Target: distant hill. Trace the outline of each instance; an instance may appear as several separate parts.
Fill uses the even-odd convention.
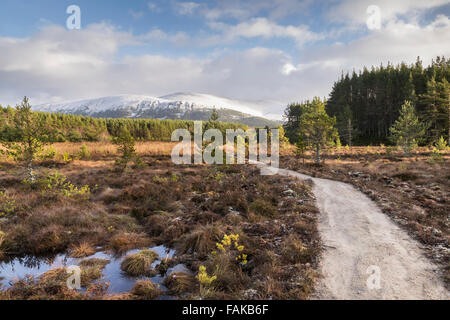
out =
[[[131,95],[120,95],[56,104],[45,104],[34,106],[33,110],[37,111],[52,112],[105,118],[163,119],[186,120],[198,120],[205,121],[209,119],[215,107],[219,115],[219,121],[240,123],[253,127],[262,127],[267,126],[272,127],[279,126],[282,122],[265,118],[257,111],[258,103],[237,101],[211,95],[192,93],[176,93],[156,98],[151,96]]]

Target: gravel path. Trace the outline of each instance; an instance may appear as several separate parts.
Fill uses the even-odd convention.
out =
[[[321,269],[323,276],[317,287],[316,299],[450,299],[449,293],[443,285],[436,271],[437,267],[425,257],[418,242],[410,238],[408,234],[391,221],[377,206],[372,200],[349,184],[325,179],[313,178],[291,170],[279,169],[278,174],[286,176],[292,176],[303,180],[310,179],[314,182],[313,189],[321,215],[319,221],[319,231],[325,248],[321,262]],[[273,170],[270,166],[263,169]]]

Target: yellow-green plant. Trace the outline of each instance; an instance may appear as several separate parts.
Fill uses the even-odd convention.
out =
[[[215,276],[209,276],[206,270],[206,266],[201,265],[199,268],[199,272],[196,277],[196,278],[199,282],[200,286],[200,296],[203,298],[207,298],[214,289],[213,290],[212,282],[213,282],[218,278],[214,275]]]
[[[342,147],[341,141],[339,137],[338,136],[335,142],[335,146],[337,151],[340,151]]]
[[[56,149],[52,146],[49,146],[48,148],[42,151],[43,152],[39,154],[39,158],[43,160],[52,159],[53,159],[56,157],[57,153]]]
[[[157,175],[153,177],[153,182],[161,184],[169,182],[167,181],[169,180],[165,177],[161,177]]]
[[[215,178],[216,181],[221,182],[224,175],[222,172],[217,172],[217,173],[214,178]]]
[[[68,152],[65,152],[62,154],[63,160],[64,163],[69,163],[73,161],[73,160]]]
[[[69,197],[81,196],[83,198],[89,198],[91,191],[90,186],[86,185],[80,187],[74,186],[71,182],[67,180],[67,177],[55,170],[54,172],[46,176],[41,182],[44,188],[43,194],[49,193],[54,194],[60,194]]]
[[[214,280],[218,279],[217,278],[216,276],[209,276],[206,270],[206,267],[202,265],[199,268],[199,272],[196,278],[197,278],[201,285],[208,286],[210,286]]]
[[[431,163],[436,163],[434,162],[442,163],[443,161],[443,157],[440,151],[435,147],[434,146],[432,150],[431,159],[428,161]]]
[[[13,214],[16,209],[16,201],[6,194],[6,192],[0,191],[0,217],[5,217],[9,215]]]
[[[443,151],[447,150],[448,147],[447,142],[442,135],[439,140],[436,142],[435,146],[438,151]]]
[[[85,160],[90,159],[91,156],[88,150],[86,145],[84,144],[83,144],[80,149],[80,152],[78,154],[78,158],[82,160]]]
[[[196,277],[200,284],[200,296],[203,298],[208,298],[214,295],[214,290],[222,286],[225,280],[224,275],[231,272],[238,274],[242,274],[241,268],[247,264],[247,256],[244,252],[245,247],[239,243],[239,234],[231,234],[229,235],[225,234],[222,240],[216,243],[217,250],[212,251],[209,257],[207,266],[210,268],[215,268],[211,274],[208,274],[205,266],[200,266],[198,275]],[[217,280],[217,284],[215,287],[212,283]]]
[[[245,248],[244,246],[239,244],[239,234],[234,234],[226,235],[226,233],[221,241],[221,242],[216,243],[216,246],[220,252],[233,254],[235,255],[234,259],[243,265],[247,265],[247,255],[242,252]],[[217,254],[217,251],[213,251],[212,254],[215,255]]]

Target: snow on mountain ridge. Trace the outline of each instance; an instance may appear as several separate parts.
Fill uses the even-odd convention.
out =
[[[182,112],[190,111],[200,109],[211,109],[215,107],[219,109],[224,108],[241,112],[253,116],[261,116],[261,112],[254,110],[257,106],[250,103],[242,102],[205,94],[187,93],[177,93],[160,97],[156,97],[141,95],[120,95],[62,103],[53,104],[49,103],[40,105],[33,107],[33,110],[49,112],[72,113],[90,115],[111,111],[123,109],[132,112],[132,117],[137,114],[146,110],[171,109],[178,110]]]
[[[259,107],[257,104],[250,102],[234,100],[207,94],[195,93],[187,93],[181,92],[163,96],[159,98],[163,99],[175,101],[192,103],[198,106],[205,106],[230,109],[249,114],[255,116],[262,116],[262,113],[254,109]]]

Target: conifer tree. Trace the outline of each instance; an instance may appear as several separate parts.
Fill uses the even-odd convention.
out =
[[[391,138],[395,144],[402,147],[405,153],[408,153],[412,150],[417,147],[419,141],[424,137],[427,126],[425,123],[421,122],[416,114],[414,106],[412,105],[410,101],[406,101],[402,106],[399,117],[391,128],[390,130],[392,135]]]
[[[133,158],[137,160],[137,156],[135,148],[135,139],[131,135],[128,129],[124,126],[120,127],[118,136],[113,138],[113,143],[118,146],[118,150],[121,154],[120,159],[116,160],[115,164],[118,170],[122,172],[126,170],[128,164]]]
[[[2,141],[2,145],[6,148],[8,154],[16,160],[24,163],[27,169],[28,175],[29,182],[35,182],[35,177],[33,171],[33,163],[43,149],[43,147],[50,142],[49,135],[50,131],[45,122],[45,118],[40,116],[38,113],[32,112],[28,97],[25,96],[21,104],[16,106],[15,112],[12,121],[12,130],[14,131],[15,141]]]
[[[336,122],[335,118],[329,117],[325,110],[325,104],[317,97],[309,104],[305,105],[300,121],[300,133],[310,147],[311,146],[315,151],[315,162],[320,164],[320,156],[321,150],[327,146],[332,145],[338,136],[337,130],[334,126]]]

